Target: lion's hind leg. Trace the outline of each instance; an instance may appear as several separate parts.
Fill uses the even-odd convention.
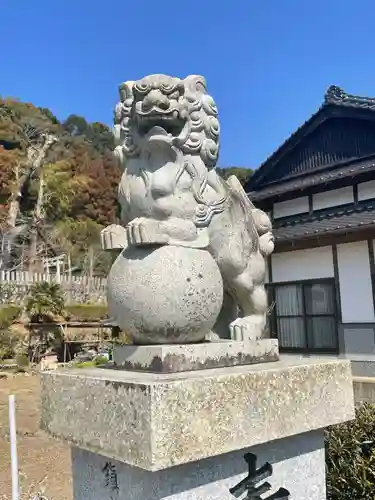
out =
[[[230,335],[233,340],[258,340],[262,338],[266,329],[268,306],[268,299],[264,284],[254,284],[249,274],[245,272],[234,280],[232,284],[232,290],[235,296],[241,311],[242,315],[230,324]]]

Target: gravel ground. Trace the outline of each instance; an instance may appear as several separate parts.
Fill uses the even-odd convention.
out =
[[[14,394],[16,399],[16,412],[18,443],[18,453],[19,467],[21,474],[21,493],[25,493],[31,489],[35,491],[41,489],[36,486],[43,483],[46,497],[50,500],[72,500],[70,451],[68,447],[50,438],[39,429],[39,412],[40,392],[39,377],[35,375],[29,376],[20,374],[4,379],[0,379],[0,499],[11,499],[10,457],[8,414],[8,394]]]

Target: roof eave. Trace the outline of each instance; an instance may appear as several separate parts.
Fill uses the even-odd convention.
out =
[[[248,192],[255,190],[262,180],[280,159],[299,143],[303,137],[304,137],[324,121],[328,118],[340,114],[349,108],[360,110],[375,111],[375,98],[369,98],[348,94],[339,87],[332,85],[327,90],[321,107],[306,121],[285,141],[281,144],[279,148],[266,159],[257,169],[249,180],[245,185],[245,190]]]
[[[274,186],[265,187],[257,191],[253,191],[247,194],[252,201],[259,201],[275,199],[288,193],[298,193],[298,196],[301,196],[301,191],[321,185],[326,186],[334,182],[352,177],[356,177],[375,170],[375,153],[365,157],[348,160],[339,164],[334,164],[332,169],[329,165],[320,172],[309,172],[308,174],[277,184],[276,182]]]

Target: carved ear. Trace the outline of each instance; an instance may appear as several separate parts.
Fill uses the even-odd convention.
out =
[[[131,99],[133,98],[133,94],[132,90],[135,83],[134,81],[129,81],[122,83],[119,87],[120,100],[123,102],[127,99]]]
[[[184,79],[185,88],[186,87],[193,93],[207,94],[207,88],[206,81],[204,77],[199,75],[190,75]]]

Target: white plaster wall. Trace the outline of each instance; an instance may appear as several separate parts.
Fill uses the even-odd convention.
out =
[[[277,253],[272,255],[272,277],[274,283],[283,282],[334,277],[334,273],[332,247],[328,246],[311,249],[300,250],[289,252]]]
[[[313,210],[318,210],[335,206],[344,205],[342,204],[350,203],[354,201],[353,188],[352,186],[342,188],[338,189],[315,194],[313,196]]]
[[[273,208],[273,215],[274,219],[302,213],[307,213],[309,210],[309,203],[307,195],[306,197],[301,197],[281,202],[274,203]]]
[[[374,312],[370,268],[367,240],[358,242],[337,245],[338,266],[342,317],[342,323],[362,323],[371,322],[375,321]]]
[[[368,199],[375,198],[375,180],[372,180],[367,182],[361,183],[358,184],[358,199],[359,201]]]

